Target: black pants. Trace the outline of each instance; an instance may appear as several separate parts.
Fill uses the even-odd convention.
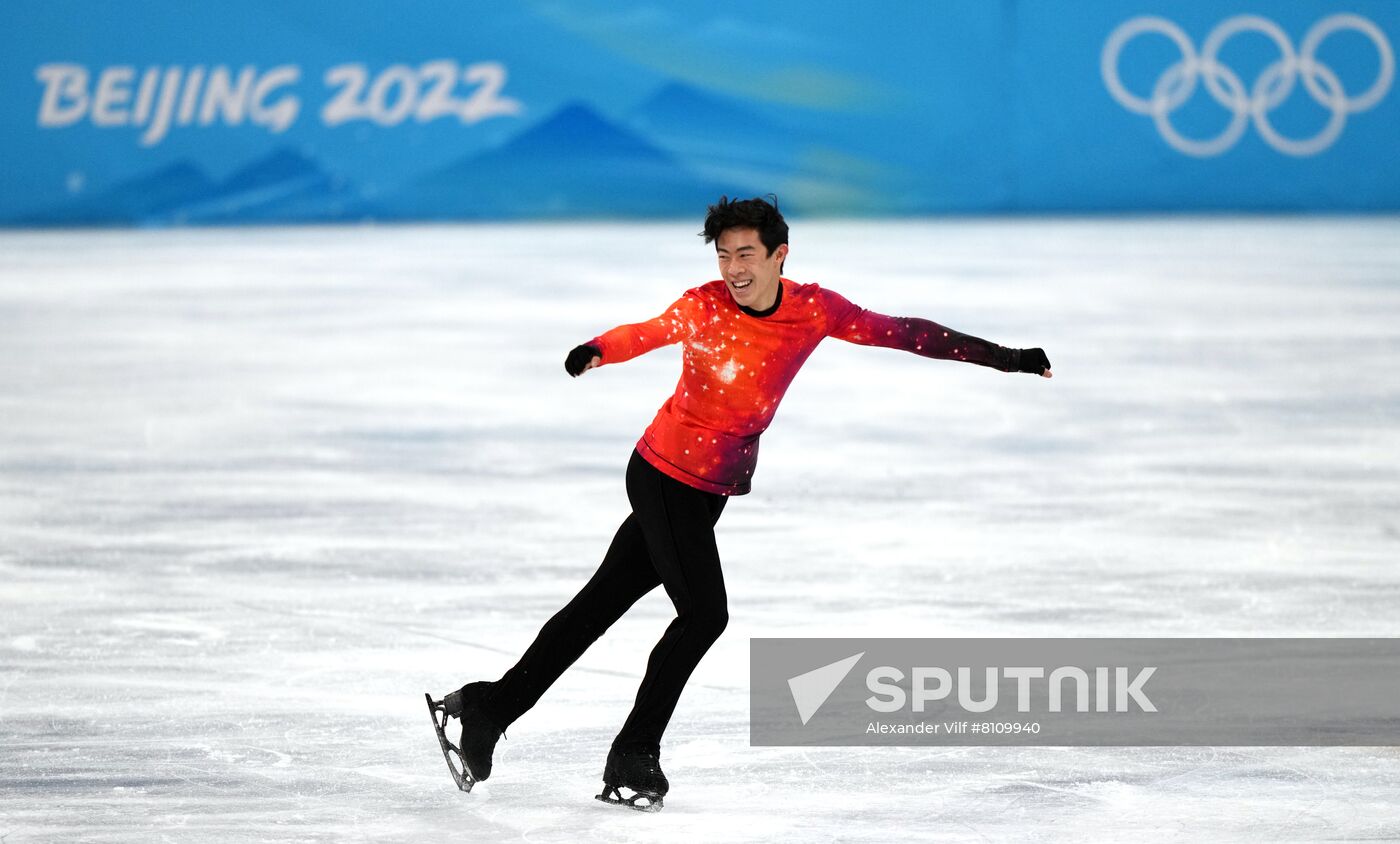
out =
[[[727,496],[701,491],[664,475],[634,451],[626,472],[626,489],[633,510],[617,531],[599,569],[575,597],[545,624],[534,642],[517,663],[492,687],[489,699],[483,702],[483,710],[503,729],[530,709],[553,683],[604,632],[642,596],[661,584],[678,612],[652,653],[631,713],[614,742],[614,747],[659,749],[659,743],[684,686],[697,664],[727,625],[727,598],[713,529],[727,502]]]

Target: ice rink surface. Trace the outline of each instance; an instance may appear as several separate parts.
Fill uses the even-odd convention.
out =
[[[717,527],[733,618],[684,695],[662,750],[673,791],[660,815],[635,813],[594,802],[606,752],[671,608],[658,590],[613,628],[499,744],[493,779],[464,796],[450,783],[421,696],[501,674],[594,569],[627,508],[622,476],[632,445],[676,382],[677,347],[571,379],[561,369],[566,351],[608,327],[656,316],[685,289],[715,277],[713,254],[694,234],[700,223],[0,233],[0,841],[881,841],[1400,840],[1400,750],[1381,748],[749,748],[748,638],[758,636],[1391,636],[1400,617],[1400,229],[1396,218],[795,222],[787,276],[826,286],[877,312],[926,318],[1010,346],[1044,346],[1055,367],[1051,380],[827,340],[805,366],[766,436],[752,494],[733,500]]]

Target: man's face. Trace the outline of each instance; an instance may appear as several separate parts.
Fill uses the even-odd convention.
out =
[[[760,310],[770,307],[776,298],[781,266],[788,252],[788,246],[782,243],[769,256],[755,228],[729,228],[722,232],[716,242],[719,271],[733,299],[740,305]]]

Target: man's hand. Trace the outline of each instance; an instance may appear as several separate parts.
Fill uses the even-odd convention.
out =
[[[601,352],[595,346],[584,344],[576,347],[568,354],[564,367],[570,376],[577,377],[589,369],[601,365]]]
[[[1051,366],[1047,356],[1042,348],[1020,349],[1018,368],[1014,371],[1041,375],[1046,378],[1052,378]]]

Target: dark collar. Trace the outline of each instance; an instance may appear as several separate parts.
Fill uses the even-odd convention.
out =
[[[783,291],[783,285],[780,277],[777,295],[773,304],[768,308],[761,311],[753,309],[739,304],[739,308],[748,315],[761,318],[770,316],[775,313],[782,303]]]

